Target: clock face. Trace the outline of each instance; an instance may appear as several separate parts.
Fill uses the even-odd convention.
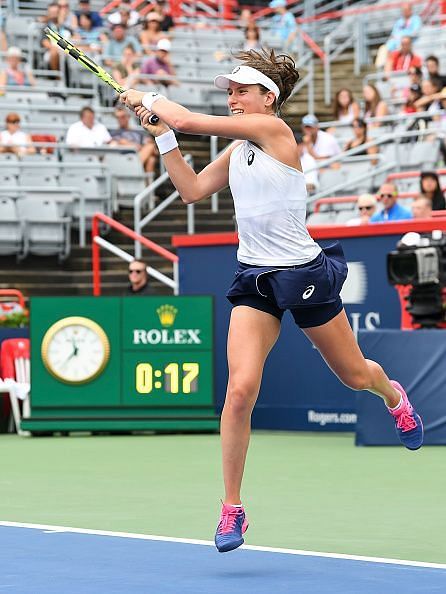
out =
[[[69,317],[58,321],[49,328],[44,337],[42,344],[42,359],[48,371],[59,380],[71,384],[81,384],[91,381],[101,373],[108,362],[110,350],[108,338],[102,328],[92,320],[82,317]]]

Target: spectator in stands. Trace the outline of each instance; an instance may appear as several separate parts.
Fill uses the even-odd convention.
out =
[[[79,0],[78,5],[78,10],[75,11],[76,18],[78,19],[78,27],[79,25],[79,17],[82,13],[90,15],[92,19],[93,27],[102,27],[103,25],[102,17],[100,15],[97,11],[91,10],[90,0]]]
[[[103,124],[95,122],[95,112],[91,107],[85,106],[80,112],[80,120],[70,125],[67,132],[66,139],[66,143],[74,148],[91,148],[101,146],[105,144],[109,144],[112,139],[110,134],[107,129]]]
[[[274,35],[279,38],[282,44],[281,51],[290,51],[292,48],[297,35],[297,24],[294,15],[287,10],[287,0],[273,0],[269,3],[269,7],[275,11],[274,15],[271,19],[271,29]]]
[[[431,113],[438,112],[441,108],[440,101],[442,97],[442,80],[438,77],[434,77],[423,80],[421,85],[422,95],[415,103],[416,111],[427,111]]]
[[[82,50],[88,52],[97,52],[101,51],[101,43],[107,43],[107,38],[98,27],[94,28],[91,15],[87,13],[81,13],[78,20],[79,26],[73,35],[73,43]]]
[[[245,28],[244,33],[245,39],[241,50],[247,51],[252,50],[258,50],[263,47],[260,38],[260,29],[255,23],[251,23]]]
[[[332,135],[319,129],[319,122],[315,115],[307,114],[302,119],[302,123],[304,135],[303,139],[306,147],[306,151],[316,160],[323,160],[338,155],[341,151],[338,143],[335,137]]]
[[[164,38],[159,40],[156,46],[156,51],[154,56],[150,57],[144,61],[141,67],[141,74],[161,76],[164,75],[175,76],[175,71],[170,59],[171,42],[168,39]],[[157,82],[166,86],[179,84],[176,80],[157,80]]]
[[[135,259],[129,263],[128,274],[130,283],[125,294],[130,295],[145,296],[153,294],[149,286],[148,281],[147,264],[143,260]]]
[[[371,83],[364,85],[363,89],[364,107],[364,119],[373,118],[378,118],[386,116],[390,113],[386,102],[382,99],[378,89]],[[380,122],[373,122],[368,124],[371,127],[378,127],[382,125]]]
[[[440,74],[439,69],[439,59],[434,55],[430,55],[425,58],[425,64],[427,72],[429,78],[434,79],[440,79],[442,84],[442,88],[446,86],[446,76]]]
[[[46,50],[43,57],[45,63],[50,70],[59,70],[60,62],[60,50],[57,45],[50,41],[43,31],[44,28],[48,26],[65,38],[70,38],[72,34],[71,30],[65,26],[59,23],[59,7],[57,3],[53,2],[48,5],[46,14],[42,20],[44,24],[42,28],[40,45]]]
[[[239,19],[239,23],[240,27],[245,28],[245,29],[249,27],[249,25],[255,23],[252,13],[250,9],[246,7],[243,7],[240,13]]]
[[[35,86],[35,80],[30,69],[28,68],[22,68],[22,61],[23,57],[21,49],[12,45],[6,52],[6,68],[0,72],[0,94],[3,94],[3,86]]]
[[[403,107],[402,112],[405,113],[415,113],[417,110],[416,103],[422,96],[422,92],[420,84],[412,84],[409,88],[408,98],[407,98],[406,102]]]
[[[13,112],[7,114],[5,119],[6,129],[0,132],[0,153],[13,153],[19,156],[27,154],[34,154],[37,150],[32,146],[25,146],[32,144],[31,136],[20,129],[20,114]]]
[[[349,226],[365,225],[370,223],[370,219],[376,211],[377,207],[377,201],[376,197],[369,193],[365,193],[358,196],[356,206],[359,216],[348,220],[345,224]]]
[[[384,45],[379,48],[375,64],[378,68],[383,66],[386,62],[389,53],[393,52],[399,48],[403,37],[407,37],[414,40],[417,37],[422,26],[421,18],[417,15],[412,15],[412,8],[411,4],[407,3],[402,5],[402,15],[395,23],[388,41]]]
[[[359,147],[364,144],[368,143],[370,140],[367,135],[367,123],[362,119],[358,118],[353,121],[352,126],[354,134],[354,138],[347,142],[343,150],[346,151]],[[376,155],[378,152],[378,146],[371,146],[355,153],[355,156],[368,155]],[[377,160],[371,161],[372,165],[376,165]]]
[[[73,32],[77,29],[78,25],[78,21],[75,13],[70,10],[70,5],[69,0],[58,0],[57,4],[59,8],[58,20],[59,26],[60,26]]]
[[[157,12],[153,11],[148,13],[144,21],[142,29],[139,34],[139,40],[145,53],[152,53],[152,51],[156,49],[157,44],[160,39],[165,38],[165,33],[161,29],[162,17]]]
[[[432,210],[446,210],[446,203],[444,195],[440,185],[439,177],[435,171],[423,171],[420,176],[420,194],[431,201],[431,206]]]
[[[130,128],[130,112],[121,106],[116,108],[114,113],[118,127],[110,132],[112,139],[110,146],[118,146],[124,148],[128,147],[137,151],[139,157],[147,173],[153,173],[155,169],[157,152],[156,146],[152,138],[145,134],[140,130]]]
[[[5,52],[7,51],[8,45],[7,39],[4,28],[5,24],[5,22],[2,14],[0,11],[0,51]]]
[[[113,12],[108,16],[107,20],[110,25],[123,24],[129,28],[131,28],[137,25],[139,21],[139,13],[131,8],[131,0],[123,0],[119,6],[118,10]]]
[[[137,38],[132,35],[129,35],[125,26],[121,24],[112,25],[111,37],[104,49],[104,62],[109,66],[120,62],[123,51],[130,44],[138,55],[142,55],[142,48]]]
[[[432,215],[432,202],[427,197],[421,196],[416,199],[412,202],[411,209],[412,215],[414,219],[419,219],[430,218]]]
[[[161,30],[165,33],[169,32],[173,29],[175,25],[168,6],[166,0],[155,0],[155,3],[153,9],[155,11],[159,14],[162,19],[161,22]]]
[[[343,88],[336,92],[334,103],[334,119],[344,123],[351,123],[354,119],[359,117],[360,113],[360,109],[359,104],[355,101],[351,89]]]
[[[402,5],[402,16],[395,22],[389,39],[386,44],[387,48],[390,52],[397,50],[403,37],[408,37],[412,40],[416,39],[422,26],[422,22],[420,16],[412,14],[412,7],[410,3],[406,3]]]
[[[403,71],[407,72],[410,68],[415,67],[421,68],[422,64],[422,60],[421,57],[413,53],[412,48],[412,44],[411,37],[402,37],[400,49],[390,53],[385,68],[386,73],[389,73],[399,71]]]
[[[112,75],[121,86],[125,88],[132,84],[136,84],[140,70],[139,64],[140,60],[132,45],[125,47],[122,54],[121,61],[117,64],[115,64],[112,70]]]
[[[307,191],[309,193],[313,193],[318,189],[319,185],[317,166],[317,162],[305,149],[305,144],[302,135],[294,131],[294,135],[298,149],[298,154],[305,179]]]
[[[377,197],[378,201],[382,203],[383,208],[372,216],[370,221],[372,223],[393,221],[411,219],[412,217],[412,213],[397,202],[398,198],[398,190],[395,184],[385,182],[380,188]]]

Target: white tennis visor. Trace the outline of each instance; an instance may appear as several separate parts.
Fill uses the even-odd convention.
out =
[[[280,90],[273,80],[256,69],[249,66],[241,65],[234,68],[230,74],[221,74],[215,77],[214,82],[215,87],[225,90],[229,88],[230,81],[242,84],[261,84],[276,95],[277,100],[280,94]]]

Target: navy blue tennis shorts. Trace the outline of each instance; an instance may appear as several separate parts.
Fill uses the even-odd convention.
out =
[[[323,249],[315,259],[307,264],[288,267],[254,266],[240,262],[233,281],[226,295],[229,300],[234,306],[245,305],[270,314],[281,320],[285,311],[289,309],[298,327],[309,328],[325,324],[342,311],[343,307],[340,292],[348,272],[347,265],[340,242],[335,243]]]

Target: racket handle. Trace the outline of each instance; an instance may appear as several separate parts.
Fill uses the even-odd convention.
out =
[[[149,123],[152,125],[156,125],[159,121],[159,117],[157,115],[153,114],[149,117]]]

